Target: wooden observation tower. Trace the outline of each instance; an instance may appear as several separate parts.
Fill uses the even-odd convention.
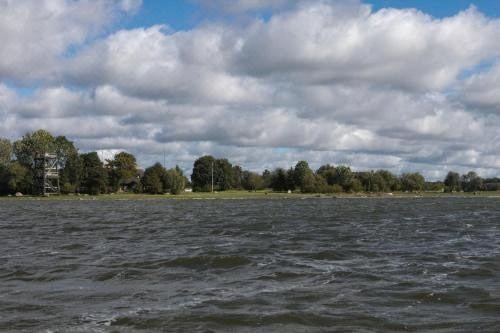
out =
[[[36,156],[34,160],[35,172],[35,178],[37,190],[38,194],[46,196],[56,194],[60,194],[59,177],[59,171],[57,157],[55,154],[44,153]]]

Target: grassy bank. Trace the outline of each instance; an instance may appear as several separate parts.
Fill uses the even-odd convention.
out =
[[[310,194],[298,193],[299,192],[290,193],[263,191],[250,192],[246,191],[226,191],[213,193],[197,192],[192,193],[187,192],[177,195],[164,194],[160,195],[124,193],[116,194],[103,194],[95,196],[87,195],[55,195],[48,197],[33,196],[13,197],[0,197],[0,200],[146,200],[163,199],[178,200],[241,199],[285,199],[289,198],[293,199],[322,197],[320,198],[363,198],[367,197],[380,198],[404,198],[427,197],[500,197],[500,191],[468,193],[462,192],[451,193],[433,192],[410,192],[378,193],[348,193],[320,194],[314,193]]]

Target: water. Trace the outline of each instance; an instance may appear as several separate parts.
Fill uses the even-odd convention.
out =
[[[425,332],[500,332],[500,198],[329,199],[278,200],[24,201],[0,201],[0,331],[25,332],[319,332],[325,331],[364,332],[418,331]]]

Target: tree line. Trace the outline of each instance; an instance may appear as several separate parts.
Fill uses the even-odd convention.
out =
[[[142,173],[138,168],[135,156],[126,152],[120,152],[111,159],[102,162],[97,152],[80,153],[73,143],[63,136],[53,136],[49,131],[39,130],[32,133],[27,133],[20,139],[12,143],[6,139],[0,139],[0,194],[5,195],[19,192],[25,194],[37,194],[35,162],[35,158],[46,153],[55,154],[59,170],[59,183],[61,193],[66,194],[74,193],[91,194],[111,193],[123,191],[134,192],[163,193],[168,192],[177,194],[184,190],[186,179],[181,169],[177,167],[168,170],[157,163]]]
[[[407,173],[397,176],[387,170],[365,171],[358,172],[352,171],[349,166],[340,165],[336,166],[328,164],[322,166],[314,172],[306,161],[300,161],[288,169],[278,168],[260,173],[244,170],[239,165],[233,165],[226,159],[217,159],[208,155],[197,159],[194,163],[191,179],[193,191],[210,191],[213,185],[215,190],[220,191],[232,189],[242,189],[252,191],[256,190],[271,189],[278,192],[299,191],[303,193],[337,193],[344,192],[348,193],[369,192],[396,192],[443,191],[448,192],[463,191],[467,192],[500,190],[500,178],[482,179],[473,171],[461,176],[455,172],[449,172],[444,181],[428,181],[418,172]]]
[[[178,166],[167,169],[158,162],[143,171],[139,170],[135,156],[126,152],[120,152],[111,159],[101,161],[97,152],[79,153],[73,143],[63,136],[56,136],[42,129],[25,135],[17,141],[11,142],[7,139],[0,139],[0,195],[19,193],[28,194],[36,194],[34,161],[37,155],[48,153],[55,154],[59,167],[61,193],[82,193],[91,194],[112,193],[121,191],[157,194],[166,193],[179,194],[188,186],[199,192],[235,190],[243,190],[254,191],[267,189],[280,192],[297,191],[304,193],[321,193],[394,192],[398,191],[413,192],[426,191],[467,192],[500,190],[500,178],[482,179],[474,170],[462,175],[450,170],[443,181],[429,182],[418,172],[396,175],[387,170],[353,172],[349,166],[326,164],[314,171],[306,161],[300,161],[288,169],[278,168],[260,173],[244,170],[238,165],[234,165],[226,159],[218,159],[208,155],[198,158],[194,163],[190,181]]]

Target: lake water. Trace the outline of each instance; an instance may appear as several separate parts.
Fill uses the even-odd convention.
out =
[[[309,332],[337,331],[344,332],[500,332],[500,198],[411,198],[319,199],[235,200],[71,201],[5,200],[0,203],[0,331],[25,332]]]

